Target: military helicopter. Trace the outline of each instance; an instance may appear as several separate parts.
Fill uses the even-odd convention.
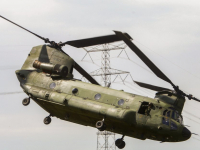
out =
[[[194,97],[190,94],[186,94],[181,90],[138,48],[132,43],[132,39],[129,34],[118,31],[113,31],[116,34],[84,39],[57,43],[46,38],[40,36],[13,22],[2,16],[0,17],[38,37],[48,44],[33,47],[28,56],[21,69],[15,72],[21,87],[28,96],[28,98],[23,99],[22,104],[25,106],[29,105],[31,99],[50,114],[44,120],[44,124],[49,125],[51,122],[51,117],[56,117],[66,121],[96,128],[100,131],[106,130],[120,134],[122,134],[122,138],[116,140],[115,144],[119,149],[123,149],[125,146],[124,136],[128,136],[142,140],[149,139],[162,142],[179,142],[187,140],[191,137],[191,133],[183,124],[182,112],[185,101],[185,97],[200,102],[200,100]],[[135,81],[140,86],[152,90],[157,91],[155,98],[150,98],[122,91],[115,90],[108,87],[103,87],[94,79],[66,53],[61,48],[67,44],[79,48],[84,47],[107,43],[115,42],[117,41],[124,41],[130,48],[152,71],[158,77],[171,84],[174,90],[169,89]],[[90,83],[83,82],[73,77],[73,69],[75,69],[87,79]]]

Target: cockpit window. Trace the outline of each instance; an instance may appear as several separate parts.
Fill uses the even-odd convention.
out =
[[[171,127],[171,130],[177,130],[178,127],[177,127],[176,123],[177,122],[180,122],[178,123],[183,124],[183,121],[182,116],[180,116],[177,110],[171,107],[168,107],[170,108],[163,111],[163,116],[162,123],[169,126],[169,123]],[[176,122],[174,122],[173,120],[177,121]],[[171,125],[170,123],[171,122]]]
[[[168,111],[167,113],[167,117],[170,117],[171,111]]]
[[[162,123],[168,126],[169,126],[169,119],[164,117],[162,119]]]
[[[164,110],[163,115],[163,116],[170,117],[171,111],[169,110]]]
[[[173,111],[172,114],[172,119],[173,119],[178,122],[182,124],[183,121],[181,116],[179,115],[178,111]]]
[[[163,115],[164,116],[167,114],[165,113],[169,110],[164,110]]]
[[[172,113],[172,119],[177,120],[177,116],[174,110]]]
[[[177,130],[178,127],[177,126],[175,122],[173,121],[171,121],[171,130]]]
[[[163,115],[164,117],[162,119],[162,123],[168,126],[169,126],[170,122],[170,118],[169,120],[171,114],[171,110],[166,110],[168,109],[164,110]]]
[[[183,124],[183,120],[182,116],[179,115],[178,119],[181,124]]]

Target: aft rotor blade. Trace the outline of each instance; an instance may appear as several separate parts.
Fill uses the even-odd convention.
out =
[[[15,25],[27,31],[32,34],[45,41],[45,43],[49,42],[49,39],[42,37],[38,35],[23,27],[15,23],[4,17],[0,15],[0,17]]]
[[[134,81],[135,83],[144,88],[145,88],[156,91],[161,91],[168,90],[166,91],[171,91],[173,90],[169,89],[157,86],[152,85],[145,83]]]
[[[84,39],[77,40],[64,42],[65,43],[58,44],[61,46],[63,46],[67,44],[71,46],[73,46],[77,48],[92,46],[101,44],[105,44],[115,42],[123,40],[116,35],[114,33],[113,35],[109,35],[103,36],[95,37]],[[126,36],[127,37],[130,39],[133,39],[126,33],[124,33]]]
[[[89,74],[79,65],[77,65],[79,64],[74,61],[74,69],[75,69],[89,81],[93,84],[100,85],[93,77]],[[69,56],[70,58],[70,56],[61,49],[60,50],[60,51]]]
[[[94,78],[93,80],[93,77],[87,73],[84,69],[75,62],[74,68],[82,75],[89,81],[93,84],[100,85]]]
[[[155,74],[160,78],[168,82],[174,87],[176,86],[172,83],[172,82],[158,67],[143,53],[137,46],[132,43],[130,39],[126,37],[123,33],[118,31],[114,31],[116,35],[124,41],[130,48],[133,52],[135,52],[138,57],[151,69],[154,73]]]

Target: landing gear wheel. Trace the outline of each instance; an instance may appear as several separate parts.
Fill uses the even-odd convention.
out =
[[[44,124],[46,124],[47,125],[51,123],[51,119],[49,115],[48,117],[44,118],[44,122],[43,120]]]
[[[115,141],[115,145],[120,149],[123,149],[125,146],[125,141],[124,143],[123,139],[118,139]]]
[[[30,98],[24,98],[22,102],[23,105],[25,106],[29,105],[30,101]]]
[[[104,121],[98,121],[96,124],[96,128],[100,131],[104,131],[106,129],[106,125],[105,125]]]

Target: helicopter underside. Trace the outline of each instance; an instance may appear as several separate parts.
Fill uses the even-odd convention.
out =
[[[82,114],[73,112],[73,110],[66,109],[66,108],[64,105],[52,103],[48,101],[40,99],[33,99],[34,101],[46,111],[53,117],[55,117],[54,116],[63,120],[67,121],[81,125],[88,126],[96,128],[95,124],[96,124],[97,121],[102,120],[102,118],[99,114],[99,117],[91,117],[84,115],[84,110],[82,110]],[[105,122],[106,126],[106,130],[109,131],[124,135],[136,138],[143,140],[146,138],[140,137],[138,135],[134,135],[134,131],[132,130],[126,130],[132,128],[134,128],[129,125],[121,124],[119,122],[115,122],[106,118],[104,122]]]
[[[83,114],[85,114],[84,110],[82,110],[82,114],[78,113],[76,113],[71,109],[65,107],[65,105],[50,102],[43,99],[35,99],[33,98],[34,101],[46,111],[50,114],[50,116],[59,118],[62,120],[67,121],[81,125],[88,126],[96,128],[96,126],[95,125],[98,120],[102,120],[102,118],[99,114],[99,117],[90,117],[86,115]],[[178,138],[171,136],[165,137],[162,135],[157,134],[140,129],[142,128],[137,128],[137,126],[130,125],[124,124],[123,125],[119,122],[114,121],[107,118],[105,118],[106,130],[112,132],[124,135],[142,140],[148,139],[157,141],[166,142],[179,142],[183,141]]]

